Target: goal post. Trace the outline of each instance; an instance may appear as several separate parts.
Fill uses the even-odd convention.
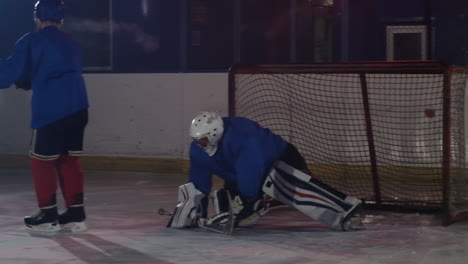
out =
[[[370,208],[436,212],[442,215],[444,224],[468,218],[468,180],[465,168],[465,93],[468,77],[468,67],[451,66],[435,61],[406,61],[402,62],[370,62],[292,65],[279,65],[233,66],[229,72],[229,115],[247,117],[270,129],[298,147],[313,173],[326,183],[344,192],[363,199],[365,206]]]

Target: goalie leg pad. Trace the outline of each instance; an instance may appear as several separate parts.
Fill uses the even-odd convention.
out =
[[[219,189],[221,190],[217,190],[213,191],[212,195],[213,199],[213,204],[215,211],[216,214],[227,212],[230,210],[229,205],[230,205],[227,191],[224,189]]]
[[[343,230],[343,225],[344,221],[352,217],[357,207],[361,204],[360,200],[354,197],[346,195],[324,184],[310,176],[290,166],[283,162],[279,161],[275,165],[270,172],[262,188],[263,192],[277,200],[299,210],[303,213],[337,230]]]
[[[183,185],[179,186],[178,199],[178,203],[167,226],[173,228],[181,228],[195,226],[199,217],[201,217],[204,210],[201,201],[206,196],[194,187],[193,183],[188,183]]]
[[[232,209],[233,213],[236,214],[240,212],[242,210],[243,206],[242,202],[239,196],[235,196],[233,199],[229,190],[224,189],[220,189],[219,190],[215,190],[212,194],[214,210],[215,210],[215,214],[219,214],[227,212]],[[232,206],[232,208],[229,207]]]

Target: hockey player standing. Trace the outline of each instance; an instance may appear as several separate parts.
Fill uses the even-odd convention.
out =
[[[185,187],[179,197],[179,203],[168,226],[178,228],[193,224],[193,221],[187,221],[187,214],[190,219],[192,208],[184,208],[185,204],[196,206],[202,201],[201,196],[205,197],[211,192],[212,184],[212,175],[215,174],[223,179],[225,184],[223,189],[215,192],[215,206],[216,212],[222,212],[227,210],[225,199],[229,197],[239,197],[241,201],[241,210],[235,211],[237,227],[247,227],[256,224],[260,217],[259,212],[259,203],[265,194],[272,198],[297,209],[309,216],[337,230],[351,230],[361,228],[362,222],[354,215],[361,202],[358,198],[346,195],[323,183],[311,176],[304,159],[295,146],[286,141],[266,128],[261,127],[258,123],[243,117],[221,117],[213,112],[203,112],[193,119],[190,128],[190,135],[193,140],[190,146],[190,160],[189,183],[180,187]],[[192,197],[196,197],[194,201],[188,201]],[[221,194],[229,192],[228,196]],[[188,211],[184,215],[183,210]]]
[[[82,54],[77,44],[66,34],[59,29],[64,17],[64,3],[60,0],[40,0],[35,4],[34,13],[34,19],[38,30],[27,34],[17,41],[12,55],[4,60],[0,60],[0,88],[8,88],[14,83],[20,88],[27,90],[32,89],[31,110],[32,114],[31,127],[33,129],[30,152],[31,160],[31,167],[39,210],[34,216],[28,216],[23,219],[28,230],[47,232],[55,232],[61,229],[69,229],[73,232],[86,230],[83,201],[84,179],[79,157],[82,153],[84,132],[88,119],[88,102],[85,84],[82,74]],[[65,202],[66,211],[59,215],[56,202],[57,176]]]

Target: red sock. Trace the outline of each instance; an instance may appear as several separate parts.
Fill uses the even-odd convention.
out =
[[[54,160],[50,160],[48,161],[31,158],[31,169],[34,181],[35,190],[39,208],[50,206],[56,204],[57,177],[56,165],[58,161]]]
[[[83,204],[84,179],[83,172],[80,161],[79,157],[75,156],[65,155],[61,155],[58,161],[58,165],[59,179],[62,192],[65,201],[65,205],[68,209],[71,205]]]

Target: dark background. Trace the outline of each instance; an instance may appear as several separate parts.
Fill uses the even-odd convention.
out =
[[[287,63],[308,63],[338,61],[359,61],[386,60],[385,25],[427,25],[429,30],[428,59],[441,60],[449,64],[468,65],[468,0],[333,0],[120,0],[64,0],[66,7],[64,30],[70,33],[81,45],[85,55],[85,70],[90,72],[141,73],[164,72],[206,72],[227,71],[232,64]],[[35,29],[32,19],[35,0],[0,0],[0,58],[8,57],[16,40],[26,33]]]

